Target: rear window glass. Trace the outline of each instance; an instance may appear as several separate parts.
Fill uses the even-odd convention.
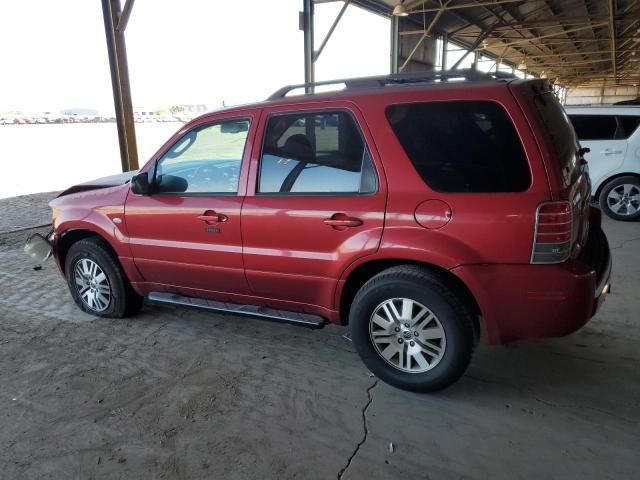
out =
[[[541,123],[545,129],[550,139],[557,157],[558,165],[565,185],[570,185],[580,173],[581,171],[578,161],[578,141],[574,129],[566,113],[551,90],[543,93],[537,94],[533,97],[535,107],[541,118]]]
[[[406,104],[390,106],[386,110],[386,116],[395,134],[418,173],[431,189],[442,192],[522,192],[529,187],[531,180],[529,167],[522,144],[512,123],[504,109],[495,102],[485,101],[458,101]]]
[[[616,135],[618,128],[618,124],[614,115],[570,115],[570,118],[579,140],[612,140],[618,138],[619,135]]]

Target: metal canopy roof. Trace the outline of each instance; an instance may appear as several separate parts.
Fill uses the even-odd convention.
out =
[[[449,40],[474,49],[481,53],[516,65],[525,62],[529,72],[540,75],[543,71],[551,79],[557,78],[559,83],[572,87],[586,85],[632,85],[640,83],[640,0],[406,0],[352,0],[360,6],[375,13],[390,15],[394,7],[401,3],[409,13],[408,20],[416,27],[412,30],[403,29],[400,35],[420,35],[436,19],[432,32],[439,34],[448,34]]]

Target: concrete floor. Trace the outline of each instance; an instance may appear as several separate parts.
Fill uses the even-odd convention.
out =
[[[345,337],[347,329],[333,326],[317,331],[255,320],[149,306],[138,317],[125,320],[95,319],[77,310],[52,262],[35,272],[19,248],[30,230],[0,235],[0,478],[79,478],[362,479],[628,479],[638,478],[640,467],[640,342],[638,285],[640,281],[640,224],[604,221],[614,255],[613,292],[598,315],[583,330],[566,338],[500,347],[480,346],[466,375],[458,384],[437,395],[419,395],[396,390],[371,377]],[[45,195],[0,201],[0,233],[23,226],[26,219],[46,218]]]

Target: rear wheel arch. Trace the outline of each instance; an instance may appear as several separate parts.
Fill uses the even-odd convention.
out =
[[[358,291],[367,281],[383,271],[397,266],[408,265],[420,266],[428,270],[437,277],[458,296],[469,307],[473,314],[476,337],[478,339],[480,335],[480,323],[479,318],[482,314],[478,303],[471,291],[463,281],[450,271],[434,264],[406,259],[383,259],[381,260],[374,260],[361,264],[349,273],[339,299],[339,308],[341,323],[346,325],[348,321],[351,305]]]

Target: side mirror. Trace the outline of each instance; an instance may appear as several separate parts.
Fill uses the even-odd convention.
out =
[[[151,193],[151,186],[149,182],[148,173],[144,172],[136,175],[131,178],[131,189],[133,193],[143,195],[147,195]]]
[[[187,180],[181,177],[166,174],[158,176],[156,183],[156,191],[159,193],[183,193],[187,190],[188,186]]]

